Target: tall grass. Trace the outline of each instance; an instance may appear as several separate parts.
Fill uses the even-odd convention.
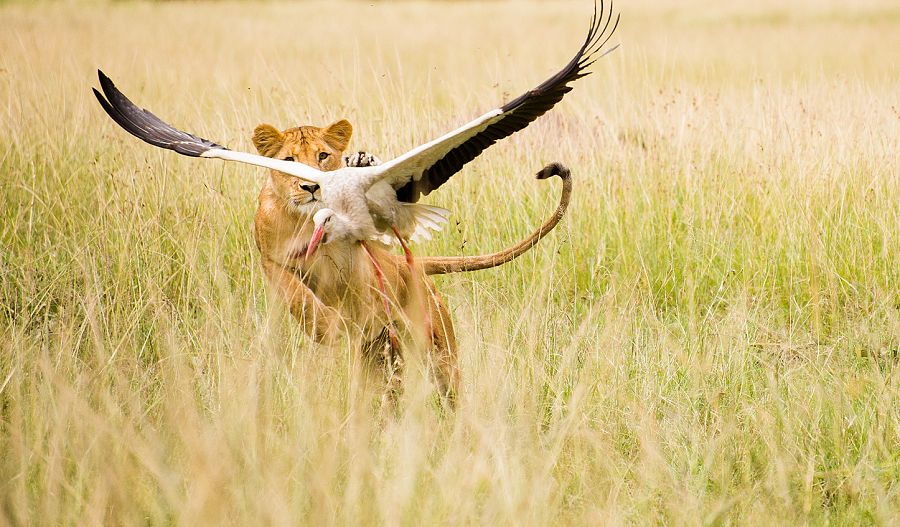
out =
[[[900,513],[900,250],[900,59],[900,10],[889,1],[795,3],[622,2],[621,49],[600,61],[558,108],[519,135],[494,147],[428,200],[453,210],[457,223],[418,254],[472,254],[498,249],[526,234],[554,205],[558,188],[529,176],[546,162],[559,159],[573,167],[578,195],[561,227],[525,257],[500,269],[440,279],[460,337],[463,386],[457,410],[446,414],[433,404],[426,377],[414,369],[397,416],[377,410],[378,394],[348,344],[327,350],[311,344],[265,289],[251,232],[263,170],[184,158],[141,144],[109,122],[89,93],[99,65],[139,102],[179,126],[237,148],[251,149],[248,136],[259,121],[283,127],[348,118],[357,126],[352,146],[390,158],[530,88],[569,59],[586,27],[590,2],[514,3],[252,3],[1,5],[0,17],[0,523],[14,525],[179,524],[187,525],[404,524],[890,524]]]

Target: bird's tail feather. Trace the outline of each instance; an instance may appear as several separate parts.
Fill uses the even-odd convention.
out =
[[[450,211],[439,207],[415,203],[404,204],[404,206],[412,215],[415,220],[416,227],[409,240],[415,243],[432,239],[431,231],[443,231],[443,225],[447,223],[450,215]]]

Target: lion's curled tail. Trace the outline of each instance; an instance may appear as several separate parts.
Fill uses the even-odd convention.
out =
[[[491,268],[504,264],[523,254],[533,247],[548,233],[555,228],[564,215],[571,198],[572,186],[570,170],[559,162],[549,164],[537,173],[537,179],[547,179],[553,176],[559,176],[563,184],[562,191],[557,209],[541,226],[528,237],[513,246],[501,251],[486,255],[459,257],[424,257],[416,259],[423,265],[425,274],[431,275],[473,271]]]

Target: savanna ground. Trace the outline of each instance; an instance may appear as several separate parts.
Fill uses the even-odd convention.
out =
[[[743,2],[621,1],[620,49],[603,60],[550,115],[484,154],[427,201],[452,209],[459,223],[417,251],[421,254],[473,254],[501,248],[529,232],[556,203],[559,187],[530,177],[547,161],[562,160],[572,167],[578,194],[563,225],[530,254],[500,269],[440,278],[460,337],[463,386],[457,411],[443,412],[415,367],[397,414],[384,415],[348,344],[329,350],[312,345],[266,291],[250,226],[264,170],[189,159],[145,145],[114,126],[90,94],[100,66],[129,94],[175,124],[245,150],[255,124],[324,124],[345,116],[357,126],[353,146],[388,158],[439,135],[541,81],[570,58],[582,39],[592,6],[586,1],[537,3],[149,3],[0,4],[0,524],[31,525],[554,524],[888,524],[900,514],[900,193],[900,11],[895,2]]]

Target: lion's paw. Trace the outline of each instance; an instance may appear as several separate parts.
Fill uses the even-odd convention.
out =
[[[363,167],[380,165],[382,162],[379,158],[372,154],[366,152],[360,151],[344,157],[345,165],[349,167]]]

